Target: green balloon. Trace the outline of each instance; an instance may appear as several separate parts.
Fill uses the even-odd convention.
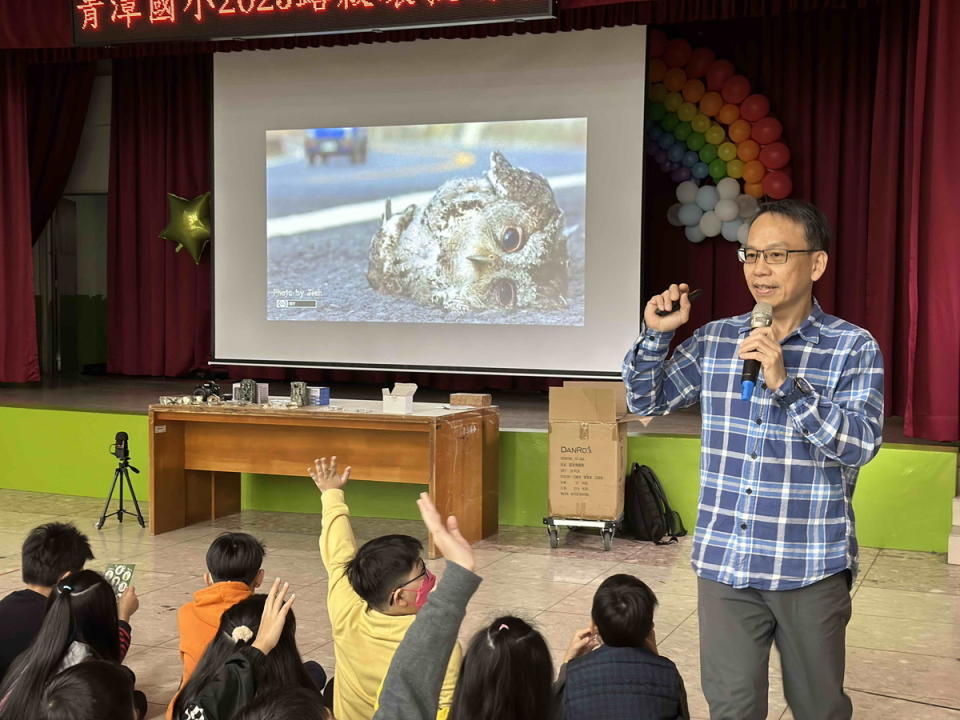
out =
[[[648,110],[648,114],[651,120],[655,122],[663,119],[668,112],[662,103],[651,103]]]
[[[708,167],[710,175],[716,182],[726,177],[726,163],[722,160],[717,158],[710,162]]]
[[[671,133],[675,130],[679,123],[678,117],[674,113],[669,113],[661,120],[661,127],[667,132]]]
[[[689,122],[680,122],[673,132],[676,139],[682,142],[686,141],[692,132],[692,128]]]
[[[685,142],[689,150],[698,151],[705,146],[705,139],[702,133],[696,132],[692,132]]]
[[[176,242],[176,253],[185,249],[198,266],[201,256],[210,239],[212,232],[209,215],[210,199],[210,192],[206,192],[190,201],[171,193],[167,193],[169,209],[169,220],[167,226],[159,233],[158,237]]]
[[[699,157],[701,161],[709,165],[714,160],[717,158],[717,146],[710,144],[705,144],[699,151]]]

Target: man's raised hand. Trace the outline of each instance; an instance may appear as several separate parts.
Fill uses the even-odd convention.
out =
[[[435,545],[447,561],[453,562],[470,571],[475,569],[475,558],[471,545],[460,532],[456,516],[449,516],[445,525],[428,493],[422,492],[417,502],[423,521],[428,531],[432,534]]]
[[[328,461],[325,457],[314,460],[314,466],[308,469],[308,473],[321,493],[333,489],[342,489],[348,481],[351,470],[349,466],[345,468],[342,474],[338,474],[337,461],[336,456],[332,456]]]

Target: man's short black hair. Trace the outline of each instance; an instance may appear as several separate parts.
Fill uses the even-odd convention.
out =
[[[227,532],[218,536],[209,547],[206,556],[207,569],[215,582],[241,582],[251,586],[261,568],[266,550],[263,543],[249,534],[240,532]]]
[[[648,586],[636,577],[625,574],[617,574],[609,577],[601,584],[594,596],[591,615],[601,638],[606,645],[617,647],[642,647],[650,633],[653,626],[654,611],[657,601],[655,594]]]
[[[808,249],[829,252],[832,241],[832,236],[829,222],[823,213],[813,204],[797,199],[785,199],[761,204],[758,212],[754,220],[764,214],[773,214],[787,218],[801,226],[803,230]]]
[[[372,608],[385,608],[393,591],[405,581],[410,572],[419,563],[422,544],[416,538],[406,535],[387,535],[369,541],[362,546],[347,564],[346,573],[352,587]]]
[[[46,587],[53,587],[64,574],[81,571],[86,562],[94,558],[87,536],[70,523],[53,522],[38,526],[30,531],[22,546],[22,578],[24,583]]]

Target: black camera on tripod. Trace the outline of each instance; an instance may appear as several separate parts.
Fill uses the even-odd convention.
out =
[[[116,516],[119,523],[123,523],[124,514],[136,517],[141,528],[145,527],[145,521],[139,506],[130,477],[129,472],[140,473],[138,469],[129,463],[130,456],[128,440],[128,433],[121,431],[116,433],[114,443],[109,446],[109,452],[120,461],[114,473],[113,481],[105,502],[101,515],[95,526],[98,530],[102,529],[107,518]],[[135,513],[129,511],[124,508],[124,489],[125,485],[133,501],[136,511]],[[111,513],[107,513],[114,492],[119,487],[119,509]]]
[[[208,402],[211,397],[215,397],[221,400],[223,399],[223,393],[221,388],[216,382],[208,381],[197,386],[193,392],[193,396],[200,399],[203,402]]]

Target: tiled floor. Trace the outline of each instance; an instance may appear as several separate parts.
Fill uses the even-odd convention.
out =
[[[141,599],[140,611],[133,618],[133,645],[127,659],[150,703],[151,716],[159,716],[178,683],[179,673],[175,612],[201,584],[205,551],[211,539],[223,529],[241,529],[259,536],[269,548],[265,566],[268,577],[281,576],[297,591],[298,644],[305,659],[313,659],[332,670],[333,650],[325,603],[326,577],[316,545],[319,516],[250,511],[155,537],[128,520],[121,527],[112,519],[101,532],[93,527],[101,507],[98,500],[2,490],[0,500],[0,594],[19,588],[19,551],[25,532],[35,525],[50,520],[72,520],[89,535],[97,558],[88,566],[99,570],[112,561],[136,562],[135,584]],[[572,631],[586,624],[593,592],[606,575],[617,572],[633,573],[648,583],[659,597],[656,627],[661,652],[677,663],[686,681],[693,717],[707,718],[707,707],[699,689],[695,578],[688,564],[689,540],[666,548],[617,539],[611,552],[603,553],[598,537],[574,533],[564,536],[559,549],[550,551],[543,529],[503,527],[499,535],[477,544],[478,570],[485,580],[471,603],[461,634],[463,640],[498,614],[518,613],[538,626],[559,662]],[[854,616],[848,630],[847,689],[854,701],[855,717],[867,719],[960,720],[960,566],[947,566],[944,555],[863,549],[862,570],[854,591]],[[424,536],[422,525],[412,521],[355,519],[355,531],[360,542],[388,531]],[[775,660],[770,675],[770,718],[792,718],[783,698],[779,669]]]

